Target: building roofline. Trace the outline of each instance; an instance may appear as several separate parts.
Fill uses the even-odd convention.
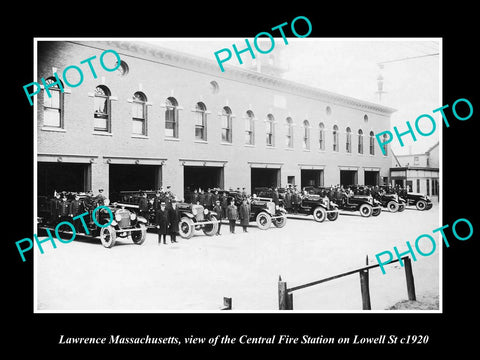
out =
[[[246,82],[251,84],[289,93],[296,95],[303,96],[325,101],[326,102],[338,104],[384,115],[390,115],[398,110],[376,103],[367,101],[321,89],[311,86],[269,75],[237,66],[224,64],[225,72],[221,72],[216,62],[212,60],[189,54],[138,41],[113,40],[109,41],[83,41],[73,39],[68,42],[103,49],[111,49],[113,46],[120,53],[127,55],[139,57],[164,64],[200,72],[207,73],[213,76]]]

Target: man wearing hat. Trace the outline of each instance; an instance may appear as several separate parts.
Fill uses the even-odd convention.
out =
[[[75,194],[74,200],[71,201],[69,211],[69,217],[73,219],[75,217],[79,215],[83,212],[83,206],[82,202],[81,202],[78,194]],[[71,221],[74,225],[77,232],[82,232],[82,227],[80,221]]]
[[[221,221],[223,218],[223,209],[222,207],[219,199],[217,199],[214,206],[213,211],[217,213],[218,227],[216,235],[221,235],[220,231],[221,227]]]
[[[168,210],[166,209],[165,202],[161,201],[163,202],[159,202],[158,207],[155,212],[155,221],[157,229],[158,235],[158,244],[161,244],[161,241],[163,237],[163,244],[166,244],[166,236],[168,232]]]
[[[106,196],[102,194],[104,190],[102,189],[98,189],[99,193],[96,197],[95,199],[97,203],[97,206],[101,206],[106,204],[105,203]]]
[[[145,192],[143,192],[139,201],[139,212],[140,216],[141,216],[148,220],[149,216],[148,215],[148,211],[149,209],[147,195]]]
[[[175,199],[173,198],[171,201],[171,205],[168,210],[168,231],[170,235],[170,238],[172,243],[176,243],[176,236],[179,231],[180,214],[177,208],[177,204]]]

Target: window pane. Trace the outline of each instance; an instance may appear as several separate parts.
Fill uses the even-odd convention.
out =
[[[107,131],[107,118],[95,115],[94,122],[94,126],[95,130]]]
[[[94,107],[95,111],[101,113],[106,114],[107,106],[107,98],[101,97],[97,97],[97,95],[94,99]]]
[[[144,122],[140,120],[133,120],[132,123],[132,132],[135,134],[144,135]]]
[[[198,126],[202,126],[204,125],[203,120],[203,113],[201,112],[197,112],[196,115],[196,125]]]
[[[44,126],[56,127],[60,127],[61,126],[60,119],[60,113],[58,110],[52,109],[45,109],[44,114]]]
[[[134,118],[144,119],[144,104],[142,103],[138,103],[134,102],[133,105],[132,110],[132,114]]]
[[[195,129],[195,135],[196,139],[201,140],[205,140],[204,137],[204,128],[202,127],[198,127],[198,125]]]

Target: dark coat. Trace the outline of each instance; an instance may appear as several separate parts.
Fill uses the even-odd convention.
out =
[[[249,224],[250,212],[250,205],[248,204],[244,204],[242,203],[239,208],[238,215],[239,215],[240,223],[242,226],[246,226]]]
[[[168,210],[168,229],[170,234],[175,233],[173,234],[177,234],[179,231],[180,214],[177,207],[175,210],[173,207],[169,207]]]
[[[155,214],[155,224],[157,225],[158,229],[158,234],[168,234],[168,227],[169,223],[168,210],[166,209],[162,210],[158,209]]]
[[[83,205],[81,201],[79,200],[72,200],[72,202],[70,204],[70,208],[69,213],[74,217],[82,213],[83,209]]]
[[[59,204],[59,210],[58,215],[62,217],[65,217],[69,215],[70,207],[70,203],[62,200]]]
[[[292,204],[292,194],[289,192],[288,191],[285,195],[285,199],[284,197],[285,203],[285,207],[290,208]]]
[[[227,207],[226,216],[228,219],[229,220],[237,220],[238,218],[238,214],[237,207],[234,205],[230,205]]]
[[[213,207],[213,212],[216,212],[217,214],[217,219],[220,220],[224,218],[223,209],[221,206],[222,205],[215,205],[214,209]]]
[[[147,212],[148,210],[148,199],[144,197],[141,197],[139,201],[139,211],[142,212]]]

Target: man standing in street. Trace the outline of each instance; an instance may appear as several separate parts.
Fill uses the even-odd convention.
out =
[[[221,227],[221,221],[223,218],[223,210],[220,204],[220,200],[216,200],[215,203],[215,207],[214,205],[213,211],[217,213],[218,227],[218,229],[216,235],[221,235],[220,231]]]
[[[167,210],[165,206],[165,202],[161,202],[156,210],[155,215],[155,221],[157,229],[158,235],[158,244],[160,245],[163,238],[163,244],[166,244],[166,238],[168,227],[168,214]]]
[[[250,206],[247,202],[247,198],[243,198],[241,206],[240,204],[239,213],[239,215],[240,223],[243,229],[243,232],[248,232],[247,229],[248,224],[249,226],[250,210]]]
[[[234,234],[235,232],[235,224],[238,217],[238,214],[236,205],[234,203],[234,199],[231,199],[230,201],[230,205],[228,205],[227,210],[227,217],[229,221],[230,231],[230,233]]]
[[[172,243],[177,243],[176,238],[176,236],[179,231],[180,214],[177,208],[177,204],[175,199],[172,199],[168,211],[168,226],[171,242]]]

